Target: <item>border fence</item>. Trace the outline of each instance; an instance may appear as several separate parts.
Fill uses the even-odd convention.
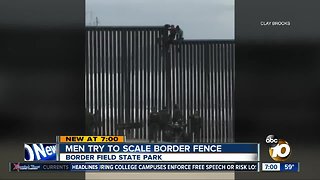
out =
[[[88,27],[86,33],[86,45],[85,102],[88,112],[99,117],[100,125],[96,134],[105,135],[125,135],[129,138],[147,140],[148,136],[148,116],[153,106],[159,111],[166,106],[172,113],[174,104],[179,105],[184,121],[189,124],[188,117],[198,110],[202,121],[201,142],[233,142],[234,134],[234,90],[235,52],[234,41],[228,40],[188,40],[176,41],[168,46],[164,43],[168,37],[168,29],[164,26],[140,26],[136,27]],[[130,129],[124,128],[127,123],[136,128]],[[190,130],[186,127],[186,134]]]

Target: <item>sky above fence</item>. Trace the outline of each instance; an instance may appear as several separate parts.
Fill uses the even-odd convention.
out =
[[[86,0],[86,26],[95,26],[98,21],[98,26],[157,26],[167,24],[171,24],[180,25],[184,32],[184,37],[187,39],[234,39],[234,0]]]

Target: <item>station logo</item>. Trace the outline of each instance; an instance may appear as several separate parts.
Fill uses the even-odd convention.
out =
[[[279,139],[274,135],[268,135],[265,141],[266,143],[269,147],[269,154],[271,158],[275,161],[286,161],[289,157],[291,153],[291,149],[288,142],[287,141],[283,139]]]

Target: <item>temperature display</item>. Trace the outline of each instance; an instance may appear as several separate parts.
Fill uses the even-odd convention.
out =
[[[288,171],[295,172],[299,172],[299,163],[280,163],[280,170],[281,172]]]

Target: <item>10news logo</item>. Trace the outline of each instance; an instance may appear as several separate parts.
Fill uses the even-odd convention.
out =
[[[276,161],[286,161],[289,157],[291,153],[291,148],[289,144],[286,140],[282,139],[278,139],[275,135],[268,135],[265,141],[266,143],[269,147],[269,154],[272,159]]]

